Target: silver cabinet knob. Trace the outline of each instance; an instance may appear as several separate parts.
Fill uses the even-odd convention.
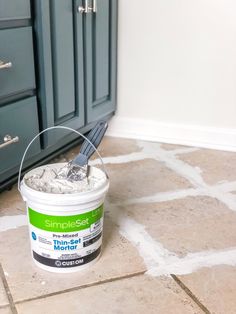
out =
[[[97,11],[97,0],[93,0],[93,4],[92,8],[90,5],[89,7],[89,0],[86,0],[84,1],[85,5],[83,6],[79,6],[78,8],[78,12],[81,13],[86,13],[86,14],[91,12],[96,13]]]
[[[85,4],[83,8],[83,6],[79,6],[78,8],[78,12],[81,13],[89,13],[91,9],[89,6],[88,1],[89,0],[85,0],[84,3]]]
[[[13,138],[9,135],[5,135],[3,139],[3,143],[1,144],[0,145],[0,149],[14,143],[19,142],[19,137],[17,136],[13,137]]]
[[[12,66],[12,62],[5,62],[1,60],[0,61],[0,69],[2,69],[11,68]]]

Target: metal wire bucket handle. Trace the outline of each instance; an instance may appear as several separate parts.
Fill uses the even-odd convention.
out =
[[[23,156],[21,160],[18,177],[18,189],[21,194],[20,184],[22,168],[26,154],[27,154],[28,150],[33,142],[42,134],[47,131],[54,129],[65,129],[73,132],[79,135],[91,145],[96,152],[101,162],[103,170],[107,178],[109,178],[108,177],[103,160],[100,154],[97,149],[93,144],[88,138],[78,131],[68,127],[62,126],[54,126],[45,129],[36,135],[30,142],[26,148],[24,152]]]

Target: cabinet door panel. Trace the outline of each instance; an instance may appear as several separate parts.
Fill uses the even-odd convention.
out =
[[[68,115],[74,115],[75,109],[75,100],[74,71],[74,49],[73,30],[72,7],[72,2],[63,0],[51,0],[51,33],[53,34],[52,39],[52,55],[53,77],[55,108],[54,116],[56,124],[57,124]]]
[[[86,102],[87,122],[91,122],[101,118],[115,110],[116,92],[115,94],[116,78],[116,42],[117,34],[116,36],[117,28],[117,0],[97,0],[97,13],[86,14],[85,45],[86,67]]]
[[[109,30],[109,1],[99,0],[103,2],[101,2],[102,6],[98,6],[98,10],[94,19],[93,20],[93,29],[92,27],[93,42],[92,43],[95,49],[93,50],[94,56],[94,65],[93,63],[94,71],[94,80],[93,84],[94,88],[93,100],[97,102],[105,97],[109,97],[109,65],[110,59],[109,61],[110,56],[109,52],[110,40],[109,35],[110,37]]]
[[[38,94],[40,107],[42,118],[42,124],[43,128],[51,127],[56,125],[60,125],[78,129],[84,125],[84,105],[83,64],[83,16],[77,13],[77,6],[82,4],[82,0],[37,0],[35,3],[35,18],[36,40],[38,52],[38,62],[39,84]],[[53,145],[57,141],[70,133],[58,130],[44,134],[44,147]]]

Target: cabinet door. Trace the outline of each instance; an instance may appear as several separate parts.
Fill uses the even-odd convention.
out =
[[[39,52],[39,98],[43,121],[43,128],[59,125],[65,126],[77,129],[84,125],[84,105],[83,64],[83,46],[82,17],[77,14],[75,1],[71,0],[38,0],[35,4],[36,19],[36,28],[37,48]],[[45,146],[54,144],[63,134],[69,134],[58,130],[55,132],[46,134],[44,138],[47,141]]]
[[[117,0],[90,0],[90,7],[96,3],[96,13],[90,13],[84,14],[85,20],[85,68],[86,74],[85,78],[86,82],[85,86],[86,90],[86,114],[88,123],[97,120],[110,113],[114,112],[116,99],[116,52],[117,30]]]

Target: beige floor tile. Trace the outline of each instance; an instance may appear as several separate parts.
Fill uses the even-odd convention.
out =
[[[0,306],[6,305],[9,304],[7,296],[4,288],[3,283],[0,277]]]
[[[99,146],[99,151],[102,157],[116,156],[120,155],[124,155],[132,153],[141,151],[141,148],[137,145],[136,140],[120,138],[115,137],[105,136]]]
[[[54,296],[39,300],[29,302],[17,305],[18,314],[31,314],[33,309],[34,314],[48,313],[53,314],[62,314],[66,313],[75,314],[81,313],[92,314],[100,314],[104,313],[111,314],[141,314],[145,313],[152,314],[180,314],[203,313],[177,285],[169,278],[159,278],[157,279],[145,276],[140,276],[108,283]]]
[[[179,145],[174,144],[162,143],[161,146],[162,149],[167,150],[171,150],[169,151],[173,150],[187,148],[189,148],[189,146]]]
[[[202,171],[202,176],[206,183],[211,184],[215,184],[222,181],[236,181],[236,153],[230,152],[219,151],[213,150],[201,149],[191,153],[179,155],[178,158],[191,165],[195,167],[199,167]]]
[[[110,178],[110,184],[109,194],[113,199],[117,199],[126,200],[130,198],[134,198],[148,196],[156,193],[168,191],[172,191],[178,189],[190,188],[191,184],[185,179],[166,167],[162,162],[157,161],[153,159],[145,159],[143,160],[130,162],[123,164],[107,164],[106,168]]]
[[[226,266],[218,266],[211,268],[205,268],[191,274],[187,275],[178,276],[181,281],[187,286],[208,309],[212,314],[236,314],[236,267]]]
[[[20,193],[19,193],[16,185],[14,185],[11,190],[0,193],[0,216],[11,215],[16,215],[21,214],[21,215],[25,213],[25,204],[22,199]]]
[[[144,224],[148,232],[156,241],[160,242],[169,250],[174,252],[181,257],[189,252],[195,252],[212,249],[223,249],[236,246],[236,213],[227,209],[226,206],[217,200],[209,197],[200,196],[198,197],[189,197],[182,199],[158,203],[132,205],[126,206],[124,210],[133,218],[138,222]]]
[[[9,274],[7,279],[14,301],[17,301],[55,292],[62,290],[98,282],[109,279],[128,275],[145,271],[145,267],[142,259],[138,254],[135,248],[124,238],[119,234],[116,226],[106,217],[105,222],[104,231],[103,250],[102,254],[98,262],[86,270],[70,274],[58,274],[52,273],[42,270],[35,265],[32,260],[30,254],[28,231],[27,227],[21,227],[17,229],[7,231],[1,233],[0,243],[2,264],[5,271]]]
[[[10,308],[11,307],[3,307],[5,308],[0,308],[0,314],[12,314],[12,312]]]

